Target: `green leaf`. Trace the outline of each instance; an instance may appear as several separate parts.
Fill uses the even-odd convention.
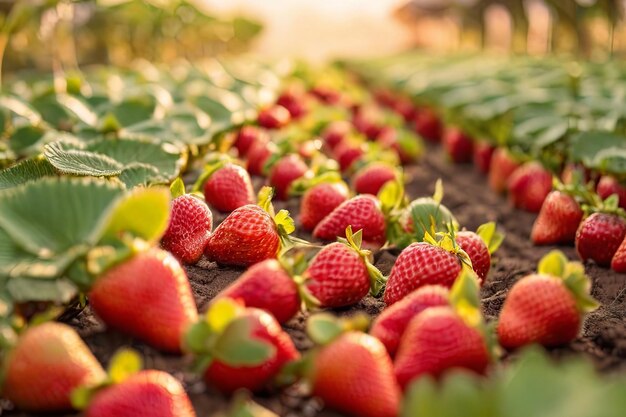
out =
[[[219,333],[223,332],[232,321],[242,313],[243,307],[240,303],[228,298],[221,298],[212,303],[205,316],[205,321],[213,332]]]
[[[82,255],[99,240],[106,225],[112,209],[123,193],[122,185],[91,179],[61,178],[45,178],[39,181],[0,191],[0,204],[2,211],[0,218],[0,227],[7,236],[7,241],[0,244],[0,270],[13,276],[30,276],[53,277],[57,276],[78,257]],[[11,260],[8,254],[19,254],[17,259]]]
[[[504,234],[498,232],[496,226],[496,222],[489,222],[478,227],[476,232],[479,236],[484,241],[488,248],[489,253],[491,254],[495,253],[502,243],[504,239]]]
[[[143,361],[138,352],[132,349],[125,348],[120,350],[114,355],[109,364],[108,370],[108,374],[111,382],[115,384],[121,383],[129,377],[138,372],[143,368]]]
[[[326,313],[320,313],[312,316],[307,320],[306,330],[307,334],[312,341],[319,345],[325,345],[331,342],[344,332],[344,328],[338,320],[337,318],[330,314]]]
[[[295,225],[294,221],[291,217],[289,211],[282,209],[275,215],[274,220],[275,223],[281,232],[282,235],[288,235],[295,231]]]
[[[119,238],[122,233],[129,233],[134,237],[153,243],[159,240],[167,228],[169,220],[170,197],[167,189],[163,187],[153,187],[151,188],[136,188],[126,197],[117,204],[113,209],[105,232],[105,236],[111,238]]]
[[[110,105],[106,107],[106,113],[114,117],[121,127],[129,126],[152,118],[156,107],[156,100],[152,97],[148,95],[125,99],[119,103]]]
[[[455,281],[450,292],[450,303],[459,315],[472,327],[476,327],[480,325],[483,320],[482,318],[480,298],[480,287],[478,278],[472,269],[466,266],[464,266]]]
[[[238,367],[246,366],[251,367],[261,365],[276,355],[276,347],[272,344],[264,340],[256,339],[252,336],[250,322],[248,317],[241,317],[233,320],[225,329],[216,342],[213,350],[215,358],[231,366]]]
[[[441,179],[437,179],[435,186],[435,191],[432,197],[432,198],[435,202],[439,203],[443,200],[444,192],[443,183]]]
[[[172,199],[182,196],[185,194],[185,187],[184,183],[180,177],[177,177],[172,183],[170,186],[170,192]]]
[[[400,180],[389,181],[383,186],[378,195],[378,198],[381,203],[383,213],[390,213],[394,208],[398,207],[401,202],[404,195],[404,191],[403,186]]]
[[[543,274],[550,275],[556,277],[564,277],[564,273],[568,262],[568,258],[561,251],[557,250],[552,250],[546,255],[541,259],[538,265],[538,273]]]
[[[140,186],[147,186],[157,184],[164,184],[168,182],[167,179],[160,174],[157,168],[152,165],[141,163],[137,163],[126,166],[121,173],[118,178],[124,183],[127,189],[131,189]]]
[[[18,155],[24,155],[28,154],[28,150],[32,148],[38,148],[38,145],[42,142],[47,131],[41,127],[32,125],[18,127],[11,135],[9,141],[11,150]]]
[[[7,289],[13,301],[18,302],[38,302],[53,301],[62,304],[66,304],[78,294],[78,290],[72,283],[65,279],[47,280],[32,278],[17,277],[7,280]]]
[[[120,175],[124,167],[121,163],[105,155],[100,154],[79,149],[61,142],[53,142],[45,146],[44,150],[44,154],[47,159],[55,168],[63,173],[78,175],[101,176],[107,177]]]
[[[53,166],[44,158],[32,158],[23,161],[7,169],[0,171],[0,190],[13,187],[45,177],[51,176],[55,176],[56,172]]]

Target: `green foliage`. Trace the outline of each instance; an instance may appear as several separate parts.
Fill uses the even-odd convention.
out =
[[[555,416],[586,417],[591,415],[599,417],[620,417],[626,405],[626,381],[623,376],[601,377],[596,373],[588,362],[582,359],[569,359],[557,364],[548,359],[546,354],[538,348],[532,348],[522,353],[507,368],[495,370],[487,379],[461,372],[450,372],[439,384],[429,377],[421,378],[411,385],[406,394],[401,417],[450,417],[462,415],[469,417],[551,417]]]

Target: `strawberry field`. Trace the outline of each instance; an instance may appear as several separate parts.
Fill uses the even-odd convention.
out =
[[[0,416],[327,416],[393,417],[398,416],[622,416],[626,403],[626,69],[619,59],[596,61],[553,56],[535,57],[461,53],[436,55],[415,51],[378,58],[337,60],[322,66],[300,60],[238,55],[259,29],[253,20],[212,18],[185,2],[171,10],[139,1],[91,8],[90,25],[78,26],[63,7],[19,2],[2,17],[0,64],[7,45],[14,58],[0,83]],[[25,69],[38,61],[15,48],[15,41],[32,37],[76,44],[76,57],[53,50],[51,71]],[[32,21],[45,22],[47,12],[57,16],[49,39]],[[110,32],[107,45],[87,46],[91,33]],[[96,49],[108,55],[105,64],[77,66],[79,61],[100,62]],[[187,48],[186,60],[168,57],[177,48]],[[136,25],[137,13],[147,16],[147,26]]]

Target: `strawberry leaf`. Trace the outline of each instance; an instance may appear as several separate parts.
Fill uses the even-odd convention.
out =
[[[450,303],[459,315],[470,327],[477,327],[481,325],[483,321],[482,317],[479,291],[480,291],[479,281],[475,273],[469,267],[463,267],[460,272],[453,285],[450,292]]]
[[[269,360],[276,355],[276,347],[266,341],[252,337],[249,319],[245,317],[233,319],[216,341],[213,351],[215,359],[234,367],[249,366],[257,366],[262,364]]]
[[[538,273],[543,274],[550,275],[556,277],[563,277],[568,261],[567,257],[559,250],[553,250],[543,257],[540,261],[538,265]]]
[[[39,157],[29,159],[25,160],[9,168],[0,171],[0,190],[2,189],[11,188],[24,183],[34,181],[44,177],[55,176],[56,174],[56,170],[45,158]]]
[[[258,199],[257,197],[258,202],[257,204],[273,218],[275,214],[274,209],[272,204],[272,200],[274,193],[273,187],[265,186],[261,188],[258,194]]]
[[[109,364],[108,371],[108,375],[111,383],[117,384],[122,382],[132,375],[140,371],[144,365],[141,357],[135,350],[129,349],[121,349],[114,355]]]
[[[590,295],[591,285],[591,279],[585,274],[584,267],[580,262],[568,262],[565,268],[564,275],[564,282],[565,284],[574,296],[578,310],[582,313],[586,313],[596,309],[601,305]]]
[[[307,322],[306,329],[307,334],[312,341],[319,345],[325,345],[331,342],[344,332],[344,328],[335,316],[327,313],[320,313],[310,317]]]
[[[282,235],[289,235],[295,231],[295,225],[294,221],[290,216],[290,212],[282,208],[274,217],[274,221]]]
[[[185,187],[184,183],[180,177],[177,177],[172,183],[170,186],[170,191],[172,199],[175,199],[185,194]]]
[[[498,232],[496,228],[496,222],[489,222],[478,227],[476,232],[478,235],[485,243],[487,247],[490,254],[492,254],[497,251],[504,239],[504,234]]]
[[[378,195],[378,198],[381,204],[381,208],[383,212],[387,214],[392,212],[392,210],[397,209],[401,206],[403,200],[404,194],[404,188],[400,179],[397,179],[392,181],[388,181],[382,188]]]
[[[444,193],[443,183],[441,179],[437,179],[435,186],[435,190],[433,195],[432,198],[435,202],[439,204],[441,203],[443,199]]]
[[[229,324],[243,312],[244,308],[241,303],[228,298],[221,298],[212,303],[205,316],[205,320],[211,330],[216,333],[220,333],[224,331]]]

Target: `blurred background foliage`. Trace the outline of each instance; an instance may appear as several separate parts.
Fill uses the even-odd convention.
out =
[[[239,53],[248,50],[252,41],[263,29],[259,22],[239,16],[228,18],[216,17],[202,7],[201,1],[169,0],[0,0],[0,61],[4,55],[4,70],[9,72],[21,69],[71,70],[84,65],[105,63],[125,67],[134,59],[144,59],[154,62],[170,62],[178,58],[192,60],[220,54]]]

